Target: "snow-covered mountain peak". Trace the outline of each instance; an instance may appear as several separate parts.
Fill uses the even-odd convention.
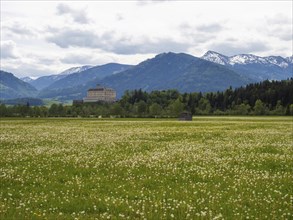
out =
[[[21,80],[28,83],[34,80],[32,77],[24,77],[19,79],[21,79]]]
[[[279,67],[284,68],[288,67],[288,61],[284,58],[280,56],[268,56],[270,57],[266,57],[266,59],[268,62],[268,63],[279,66]]]
[[[94,66],[86,65],[85,66],[75,67],[73,67],[64,71],[57,75],[70,75],[70,74],[84,71]]]
[[[213,51],[209,51],[205,53],[201,58],[209,61],[223,65],[229,64],[228,63],[228,57],[219,53]]]
[[[225,56],[215,51],[210,50],[208,51],[203,55],[206,56],[215,56],[213,55]]]
[[[241,54],[239,55],[235,55],[231,57],[229,57],[229,64],[232,65],[237,64],[241,64],[258,63],[265,63],[265,60],[260,57],[250,54]]]

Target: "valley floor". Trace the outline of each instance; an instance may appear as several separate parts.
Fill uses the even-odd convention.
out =
[[[173,120],[123,119],[49,119],[0,119],[0,158],[0,219],[151,219],[293,219],[292,198],[293,200],[292,175],[293,159],[292,140],[293,124],[292,117],[195,117],[192,122],[182,122]]]

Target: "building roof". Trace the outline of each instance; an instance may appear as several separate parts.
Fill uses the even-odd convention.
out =
[[[91,89],[87,90],[89,91],[102,91],[106,89],[104,88],[93,88]]]
[[[87,91],[102,91],[106,90],[111,91],[116,91],[114,89],[110,88],[103,87],[99,85],[98,84],[96,88],[92,88]]]

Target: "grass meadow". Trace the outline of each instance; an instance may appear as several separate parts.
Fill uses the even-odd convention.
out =
[[[293,169],[293,124],[292,117],[195,117],[192,122],[181,122],[174,120],[136,119],[67,119],[63,118],[37,119],[1,119],[0,172],[0,219],[163,219],[293,219]]]

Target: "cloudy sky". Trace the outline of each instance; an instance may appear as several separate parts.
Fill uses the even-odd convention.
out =
[[[1,69],[14,73],[17,77],[30,76],[36,77],[38,76],[56,74],[70,67],[89,64],[96,65],[112,62],[131,64],[136,64],[159,53],[172,51],[188,53],[197,56],[202,56],[207,50],[213,50],[228,55],[233,55],[243,53],[251,53],[261,56],[278,55],[286,57],[292,55],[292,1],[191,1],[173,0],[156,1],[152,0],[132,1],[11,1],[1,0]]]

